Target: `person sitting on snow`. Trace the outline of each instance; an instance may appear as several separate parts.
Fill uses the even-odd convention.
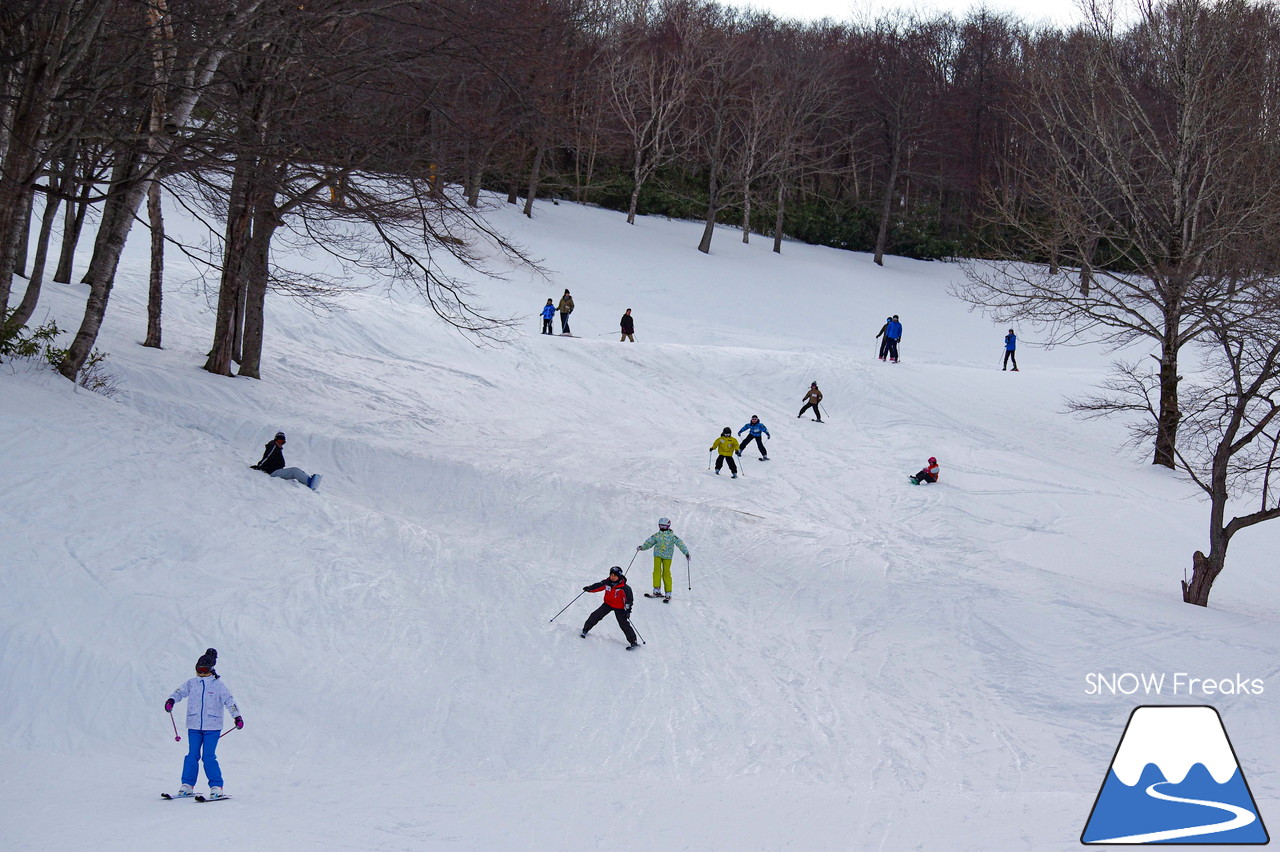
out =
[[[305,484],[313,490],[317,490],[322,474],[307,475],[302,469],[295,467],[285,467],[285,462],[283,454],[283,447],[286,442],[286,438],[284,432],[277,432],[274,438],[265,445],[263,457],[257,464],[251,465],[251,469],[258,470],[267,473],[273,477],[289,479]]]
[[[926,467],[910,478],[913,484],[930,483],[935,483],[939,480],[940,468],[935,457],[929,457]]]

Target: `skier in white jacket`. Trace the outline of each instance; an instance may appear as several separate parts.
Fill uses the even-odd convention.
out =
[[[195,665],[196,677],[189,679],[175,690],[165,704],[165,711],[171,713],[176,701],[187,698],[187,720],[189,751],[184,760],[179,797],[188,797],[194,795],[194,786],[198,778],[199,764],[203,758],[205,774],[210,786],[210,798],[223,798],[223,779],[216,755],[216,748],[222,732],[224,707],[232,714],[236,729],[243,728],[243,720],[231,694],[214,669],[217,659],[216,649],[208,648]]]

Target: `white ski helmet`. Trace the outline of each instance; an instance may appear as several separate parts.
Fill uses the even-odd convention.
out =
[[[658,520],[658,524],[659,528],[664,530],[670,528],[671,522],[669,518],[663,517]]]

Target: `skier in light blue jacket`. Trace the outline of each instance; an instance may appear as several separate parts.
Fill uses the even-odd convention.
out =
[[[222,732],[224,706],[231,714],[236,728],[243,729],[243,720],[232,696],[215,671],[217,649],[209,648],[198,660],[195,667],[196,677],[189,679],[175,690],[165,704],[165,711],[171,713],[176,701],[186,699],[189,751],[184,761],[180,788],[177,797],[188,797],[194,795],[194,786],[198,778],[199,764],[203,760],[205,774],[210,786],[210,799],[223,798],[223,778],[216,755],[216,748]]]
[[[746,430],[750,433],[746,440],[742,442],[736,454],[741,457],[742,453],[753,440],[755,441],[762,461],[768,460],[768,455],[761,434],[766,438],[771,438],[769,431],[756,415],[753,415],[748,423],[743,426],[737,434],[741,436]]]

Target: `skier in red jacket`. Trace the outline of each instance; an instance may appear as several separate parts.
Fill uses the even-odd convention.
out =
[[[612,610],[629,643],[628,650],[638,646],[636,634],[629,620],[634,598],[632,590],[628,584],[621,568],[615,565],[610,570],[608,578],[595,584],[582,587],[584,592],[595,592],[604,591],[604,602],[600,607],[593,611],[584,624],[581,634],[584,639],[590,630]]]

